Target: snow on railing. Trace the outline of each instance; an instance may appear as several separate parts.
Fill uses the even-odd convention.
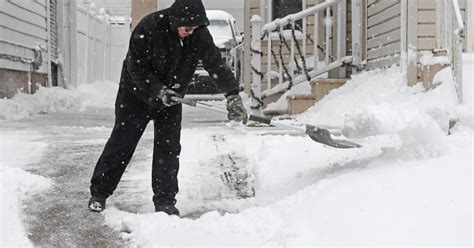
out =
[[[464,35],[464,25],[459,4],[457,0],[438,0],[439,5],[438,18],[438,33],[439,49],[446,49],[452,65],[453,74],[454,74],[459,102],[462,103],[462,55],[465,36]]]
[[[294,85],[308,81],[322,73],[327,72],[327,68],[334,69],[351,62],[352,58],[345,57],[346,43],[346,0],[328,0],[311,7],[307,8],[297,13],[288,15],[283,18],[275,20],[262,26],[262,19],[258,16],[254,16],[251,21],[252,31],[252,42],[251,46],[252,58],[252,101],[251,106],[254,114],[258,115],[263,104],[261,100],[275,93],[290,89]],[[325,68],[317,68],[320,60],[320,54],[324,55]],[[266,72],[261,71],[261,59],[266,56]],[[319,46],[320,34],[325,35],[324,39],[325,47]],[[324,32],[320,30],[320,14],[324,14],[323,24]],[[337,37],[336,52],[332,49],[333,37]],[[278,52],[273,51],[272,47],[275,40],[279,46]],[[308,39],[312,43],[313,51],[307,51]],[[334,25],[333,13],[337,13],[337,25]],[[262,48],[262,42],[266,38],[266,53]],[[312,64],[307,64],[307,57],[312,57]],[[266,79],[266,88],[262,89],[262,83]],[[340,76],[345,77],[344,71],[340,70]],[[276,63],[278,72],[272,70]],[[312,32],[307,31],[312,24]],[[272,82],[272,79],[277,79],[277,82]],[[283,54],[285,49],[288,54]]]

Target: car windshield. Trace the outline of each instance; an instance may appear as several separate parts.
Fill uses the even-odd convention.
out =
[[[231,39],[233,37],[231,28],[228,22],[225,20],[214,19],[213,21],[211,18],[208,28],[210,32],[213,37],[226,37]]]

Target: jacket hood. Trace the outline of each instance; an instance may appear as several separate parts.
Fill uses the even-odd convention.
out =
[[[201,0],[177,0],[170,6],[170,24],[174,31],[177,27],[184,26],[205,26],[209,25],[209,21],[206,15],[205,9],[203,5]]]

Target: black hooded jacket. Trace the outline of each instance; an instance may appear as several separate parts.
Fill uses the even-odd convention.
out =
[[[163,105],[156,97],[163,86],[170,88],[183,95],[189,83],[193,76],[199,59],[203,62],[204,68],[215,78],[218,85],[227,94],[238,94],[239,86],[231,70],[222,59],[220,54],[207,27],[209,21],[206,16],[205,10],[200,0],[177,0],[170,8],[155,12],[143,18],[133,31],[130,40],[128,53],[123,65],[120,86],[133,92],[138,98],[152,107],[159,107]],[[179,37],[177,30],[178,26],[199,26],[191,35],[183,39]]]

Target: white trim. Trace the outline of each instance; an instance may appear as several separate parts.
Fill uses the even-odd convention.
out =
[[[351,10],[352,16],[352,47],[353,65],[358,66],[360,66],[362,61],[362,22],[363,24],[362,17],[362,0],[353,0],[351,5],[352,11]]]
[[[77,15],[76,10],[81,10],[80,6],[77,6],[76,0],[72,0],[67,2],[69,3],[68,9],[69,13],[68,19],[65,18],[69,27],[68,43],[68,55],[69,53],[67,65],[68,70],[66,75],[68,75],[69,79],[68,85],[76,89],[78,85],[78,78],[77,63],[78,65],[77,56]]]
[[[274,21],[273,20],[273,12],[274,4],[273,0],[266,0],[267,5],[267,9],[265,19],[264,19],[266,24],[267,23]]]
[[[302,21],[302,25],[303,31],[302,29],[303,35],[303,44],[302,51],[305,57],[306,55],[307,45],[307,41],[306,37],[307,33],[307,17],[304,17]],[[302,0],[302,10],[306,9],[307,7],[307,5],[306,0]]]
[[[270,0],[260,0],[260,9],[259,7],[260,12],[260,16],[265,24],[266,21],[267,23],[267,8],[264,7],[268,4],[269,1],[272,1]],[[268,9],[270,9],[269,7]]]
[[[436,34],[435,43],[436,41],[435,47],[436,49],[440,49],[443,45],[442,34],[442,25],[441,8],[441,0],[436,0]]]
[[[401,29],[400,27],[401,35],[401,54],[402,54],[400,62],[400,66],[402,73],[403,73],[407,72],[408,60],[407,56],[408,48],[408,42],[407,38],[408,28],[407,22],[408,24],[408,0],[401,0]]]
[[[52,70],[51,61],[52,50],[51,43],[51,2],[50,0],[46,0],[46,17],[47,23],[46,27],[47,37],[47,55],[45,56],[47,60],[47,87],[52,87],[52,78],[51,68]]]
[[[470,0],[466,0],[466,25],[465,29],[466,33],[466,40],[467,52],[472,53],[474,52],[474,1]]]
[[[342,57],[346,56],[346,52],[347,26],[347,4],[346,0],[342,0],[336,5],[337,11],[337,45],[336,52],[337,60],[341,59]],[[339,74],[338,77],[341,78],[345,78],[346,76],[346,68],[342,66],[339,70]]]
[[[413,85],[417,83],[417,55],[416,57],[418,47],[417,46],[417,38],[418,29],[417,31],[418,13],[418,1],[409,0],[408,3],[408,9],[407,16],[408,14],[407,27],[407,42],[408,48],[407,46],[408,51],[407,56],[408,62],[407,73],[408,85]]]

